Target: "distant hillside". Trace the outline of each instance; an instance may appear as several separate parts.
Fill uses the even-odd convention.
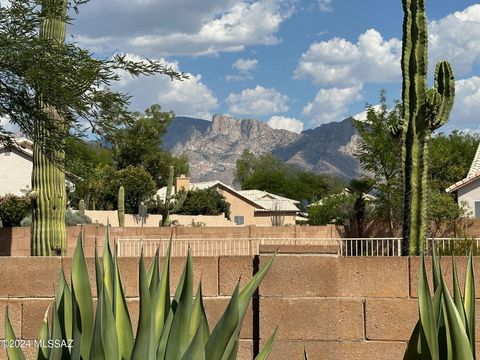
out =
[[[189,159],[192,181],[201,181],[218,179],[228,184],[233,184],[236,161],[245,149],[249,149],[256,154],[271,152],[278,157],[303,169],[319,173],[328,173],[344,177],[354,177],[362,173],[359,163],[352,155],[358,140],[358,136],[350,118],[337,123],[330,123],[311,130],[307,130],[299,134],[284,130],[273,129],[263,122],[251,119],[243,120],[238,120],[222,115],[215,115],[211,121],[184,117],[178,117],[174,119],[164,139],[165,147],[177,155],[186,153]]]

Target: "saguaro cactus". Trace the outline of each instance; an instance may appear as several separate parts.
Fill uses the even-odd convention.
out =
[[[37,139],[34,143],[33,150],[32,189],[31,195],[33,211],[32,217],[31,246],[31,254],[44,256],[59,255],[64,255],[66,251],[66,234],[65,223],[66,201],[65,174],[57,165],[55,161],[62,163],[65,155],[63,151],[54,151],[52,155],[47,157],[41,141],[37,141],[49,133],[42,123],[37,123],[35,131]],[[41,23],[39,34],[40,38],[50,39],[59,44],[63,43],[65,39],[66,27],[65,21],[67,6],[67,0],[43,0],[42,9],[47,15]],[[43,110],[57,120],[58,129],[65,128],[65,122],[53,108],[43,104]],[[41,102],[41,93],[38,98]]]
[[[172,194],[174,173],[174,167],[170,166],[169,178],[168,180],[165,198],[162,200],[158,194],[156,198],[162,218],[159,225],[162,226],[169,226],[170,222],[169,215],[177,212],[181,207],[185,201],[187,193],[183,192],[179,198],[176,197],[176,194]]]
[[[125,225],[125,202],[124,187],[120,186],[118,194],[118,198],[117,211],[119,227],[124,227]]]
[[[402,156],[404,181],[403,254],[418,254],[423,250],[426,237],[427,219],[428,179],[428,150],[429,140],[432,132],[447,122],[454,102],[454,78],[450,63],[443,61],[437,64],[435,71],[435,84],[433,89],[427,89],[428,51],[427,19],[425,12],[425,0],[403,0],[404,17],[403,28],[402,67],[403,84],[402,89],[403,111],[403,123],[401,127],[403,143]]]

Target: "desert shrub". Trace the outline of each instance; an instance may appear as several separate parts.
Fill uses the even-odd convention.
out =
[[[80,214],[78,211],[74,211],[74,210],[69,209],[66,211],[65,218],[65,222],[67,226],[74,226],[82,224],[88,224],[92,223],[92,222],[91,218],[84,214],[84,215]]]
[[[0,197],[0,218],[2,222],[2,227],[11,227],[20,226],[22,219],[26,217],[31,210],[31,205],[29,199],[26,197],[21,197],[10,194],[5,195],[7,196]]]

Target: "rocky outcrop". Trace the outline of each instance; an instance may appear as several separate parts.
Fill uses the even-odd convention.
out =
[[[251,119],[239,120],[223,115],[215,115],[211,122],[204,120],[188,118],[175,118],[164,140],[165,146],[177,155],[184,153],[189,157],[191,177],[193,181],[203,181],[217,179],[227,184],[233,184],[236,162],[244,150],[248,149],[255,154],[261,154],[270,152],[282,159],[303,169],[319,173],[326,172],[345,177],[357,176],[361,171],[358,161],[352,156],[358,139],[350,118],[338,123],[325,124],[315,129],[305,131],[299,134],[284,130],[273,129],[263,122]]]

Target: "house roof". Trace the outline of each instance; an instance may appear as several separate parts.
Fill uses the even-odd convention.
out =
[[[33,146],[33,142],[25,138],[16,138],[12,141],[16,144],[12,147],[8,147],[4,144],[0,144],[0,150],[7,148],[10,150],[16,150],[29,156],[33,158],[33,150],[32,152]]]
[[[298,212],[300,211],[296,205],[300,203],[298,200],[291,199],[274,194],[265,191],[259,190],[243,190],[237,192],[250,199],[254,202],[261,205],[263,209],[259,209],[255,211],[293,211]]]
[[[239,191],[225,184],[218,180],[214,180],[212,181],[194,183],[190,183],[190,190],[201,189],[205,189],[217,186],[227,190],[257,207],[256,211],[262,212],[279,211],[289,211],[298,212],[300,211],[295,204],[300,203],[295,200],[282,197],[278,195],[259,190],[245,190]],[[165,199],[167,187],[165,186],[158,190],[157,193],[161,199]]]
[[[446,189],[446,192],[450,193],[456,191],[460,188],[480,178],[480,143],[476,151],[474,158],[472,161],[469,171],[466,177],[463,179],[455,183]]]

